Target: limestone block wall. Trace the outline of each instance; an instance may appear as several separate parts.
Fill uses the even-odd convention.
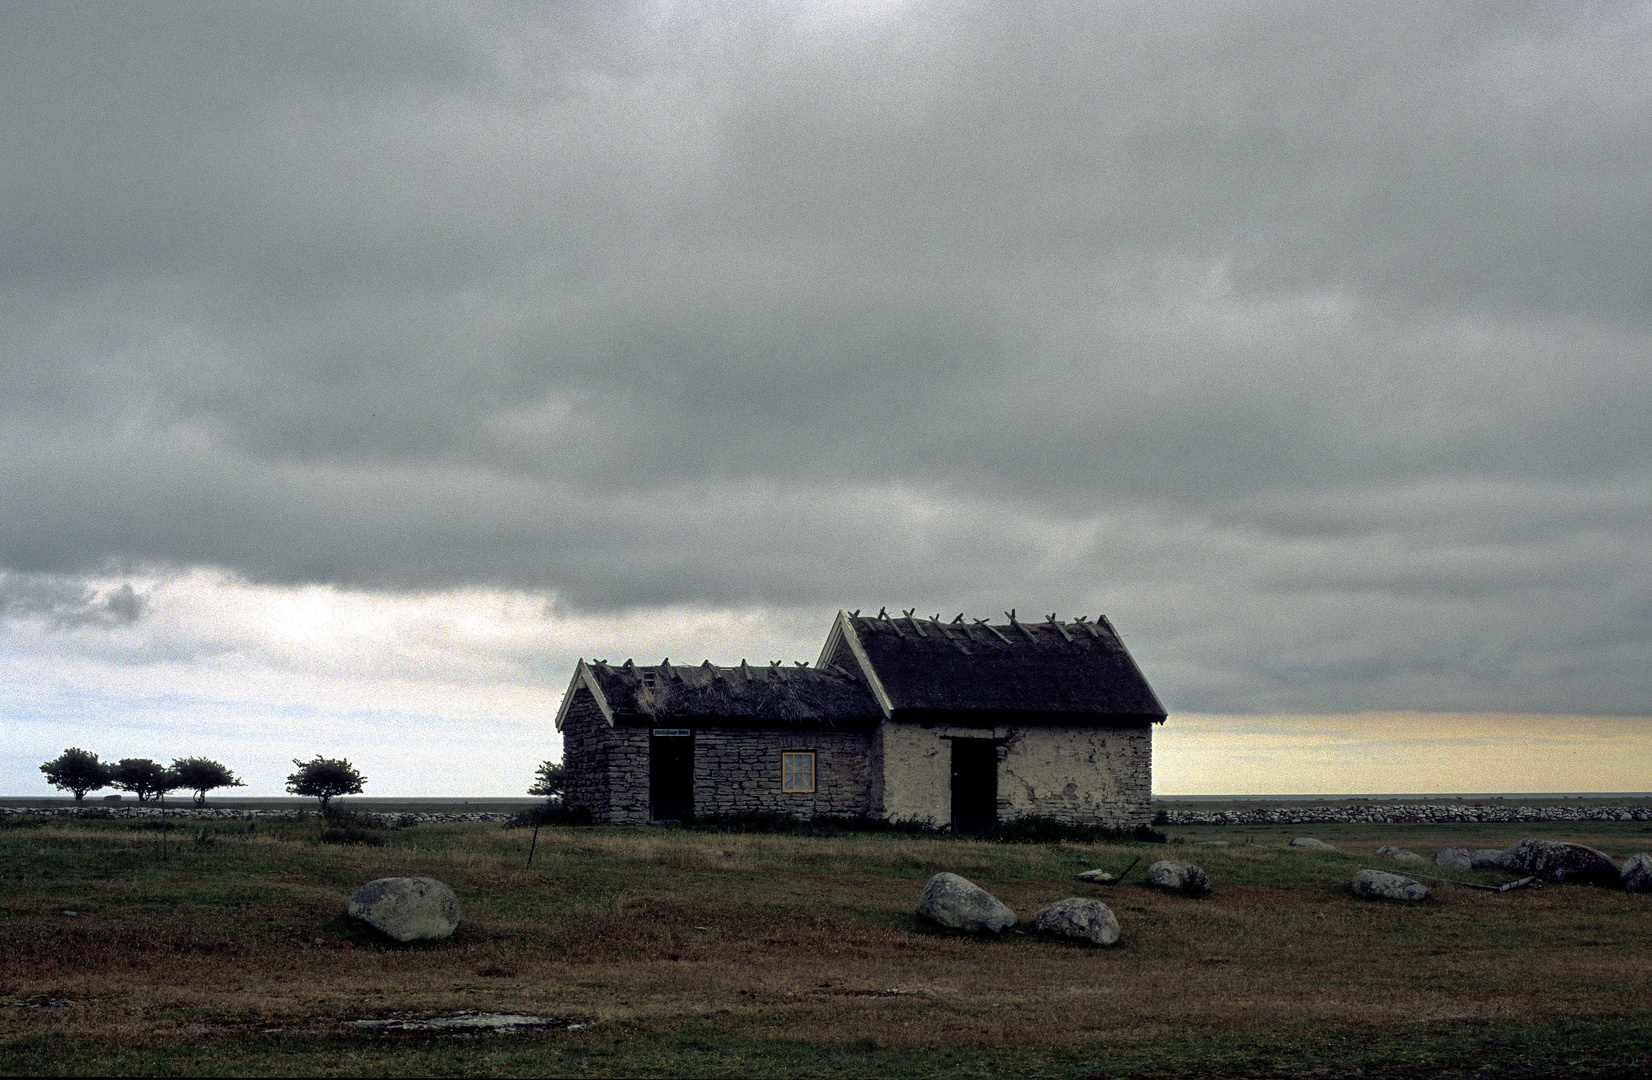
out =
[[[1149,823],[1151,816],[1151,725],[1094,728],[1030,726],[1013,728],[1001,752],[998,785],[999,816],[1003,819],[1039,814],[1074,824],[1106,824],[1124,828]]]
[[[869,733],[730,728],[698,728],[694,734],[695,814],[718,814],[751,811],[778,811],[802,818],[820,815],[862,815],[870,812],[870,754],[872,738]],[[815,752],[816,790],[811,794],[781,791],[781,754],[788,749]]]
[[[597,819],[612,824],[647,824],[650,819],[650,728],[618,725],[608,729],[607,787],[608,792],[606,817],[598,813]]]
[[[913,819],[940,825],[951,821],[951,737],[1000,739],[997,793],[1000,820],[1043,814],[1072,824],[1147,825],[1151,816],[1151,725],[1124,727],[1070,727],[1027,724],[977,728],[939,724],[921,725],[889,721],[879,727],[872,756],[880,768],[872,786],[879,797],[873,803],[874,812],[890,819]]]
[[[607,724],[589,691],[582,687],[577,690],[564,719],[563,732],[563,760],[566,782],[564,800],[568,808],[587,808],[597,820],[603,820],[609,797]]]
[[[565,803],[570,808],[587,808],[596,822],[618,824],[647,822],[649,806],[649,730],[609,726],[588,690],[579,688],[564,720],[563,737],[566,780]]]

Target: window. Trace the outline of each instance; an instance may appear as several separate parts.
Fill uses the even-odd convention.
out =
[[[815,772],[815,752],[782,752],[782,793],[812,793],[816,791]]]

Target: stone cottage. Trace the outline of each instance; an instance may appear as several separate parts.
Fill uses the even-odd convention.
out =
[[[973,832],[1020,815],[1045,815],[1068,822],[1131,826],[1149,822],[1152,726],[1167,714],[1108,620],[1020,622],[1012,611],[1004,624],[838,612],[816,664],[721,667],[579,661],[555,722],[563,737],[567,806],[587,809],[598,823],[645,823],[743,811],[779,811],[797,816],[862,815],[946,824]]]

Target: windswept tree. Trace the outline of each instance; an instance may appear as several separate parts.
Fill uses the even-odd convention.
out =
[[[178,778],[180,788],[194,791],[196,806],[204,806],[207,791],[219,788],[246,786],[227,767],[213,760],[202,758],[174,759],[170,771]]]
[[[536,771],[534,785],[528,789],[528,794],[553,799],[561,799],[565,792],[565,776],[563,764],[546,760]]]
[[[40,768],[51,785],[58,789],[72,792],[76,801],[81,801],[87,792],[101,789],[110,785],[110,768],[100,761],[97,754],[77,748],[68,748],[57,758],[42,764]]]
[[[366,780],[346,759],[326,759],[318,756],[308,762],[292,759],[299,770],[287,778],[286,790],[291,794],[318,797],[323,815],[328,813],[331,799],[341,795],[361,793]]]
[[[113,786],[136,794],[140,802],[146,802],[153,797],[159,797],[182,786],[181,781],[171,770],[150,759],[122,759],[110,769],[110,782]]]

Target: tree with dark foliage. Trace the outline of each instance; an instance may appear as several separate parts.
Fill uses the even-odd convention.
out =
[[[528,790],[528,794],[553,799],[560,799],[564,795],[565,785],[564,768],[562,764],[546,760],[535,773],[535,783]]]
[[[81,801],[86,793],[110,786],[110,768],[99,761],[98,755],[78,748],[68,748],[57,758],[42,764],[40,768],[48,781],[55,788],[72,792],[76,802]]]
[[[195,802],[197,806],[204,806],[207,791],[218,788],[246,786],[226,767],[218,762],[203,758],[188,758],[173,760],[171,771],[179,780],[179,788],[195,791]]]
[[[328,814],[331,799],[340,795],[361,793],[366,779],[344,759],[326,759],[318,756],[308,762],[292,759],[299,770],[287,778],[286,791],[296,795],[317,797],[320,801],[322,815]]]
[[[159,797],[183,785],[177,776],[168,769],[149,759],[122,759],[111,769],[110,782],[113,786],[136,794],[140,802],[146,802],[152,797]]]

